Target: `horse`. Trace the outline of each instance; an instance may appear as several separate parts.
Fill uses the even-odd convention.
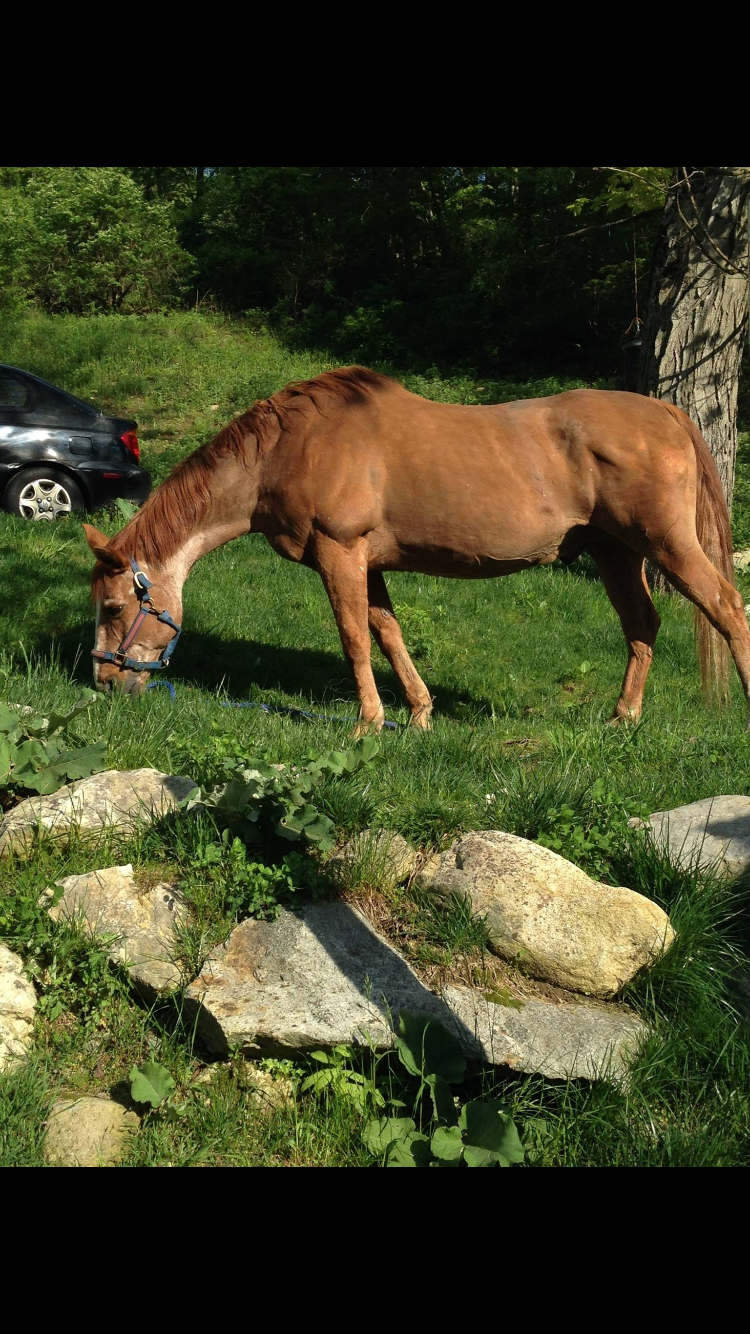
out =
[[[96,613],[94,672],[96,688],[139,694],[152,672],[167,664],[181,627],[183,585],[194,564],[209,551],[249,532],[262,533],[279,556],[315,569],[322,579],[356,685],[360,730],[380,730],[385,716],[371,666],[370,633],[398,677],[415,728],[428,729],[434,701],[408,654],[383,575],[396,570],[467,579],[499,576],[587,553],[593,558],[625,636],[629,656],[613,721],[638,719],[660,622],[645,577],[645,561],[651,561],[677,590],[696,605],[703,684],[726,699],[729,648],[750,703],[750,629],[734,582],[729,515],[716,468],[705,440],[687,414],[668,403],[628,392],[581,389],[499,405],[465,406],[428,401],[377,372],[353,365],[297,382],[255,404],[182,462],[113,539],[84,524],[96,562],[91,580]]]

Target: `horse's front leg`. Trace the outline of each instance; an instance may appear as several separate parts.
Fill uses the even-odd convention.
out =
[[[429,730],[432,710],[432,699],[426,686],[417,672],[405,646],[399,624],[396,618],[382,573],[372,570],[368,577],[369,626],[380,650],[389,662],[398,679],[411,714],[410,725],[423,730]]]
[[[360,705],[360,721],[357,728],[357,735],[367,731],[381,731],[385,717],[371,666],[368,620],[367,568],[368,554],[365,538],[358,539],[350,546],[345,546],[322,534],[316,540],[315,563],[328,595],[339,632],[344,652],[353,673]]]

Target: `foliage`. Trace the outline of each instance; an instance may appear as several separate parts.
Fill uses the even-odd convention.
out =
[[[571,220],[571,210],[609,198],[607,173],[584,167],[282,167],[224,167],[212,169],[196,202],[192,232],[201,283],[232,306],[266,312],[289,337],[331,346],[337,354],[367,360],[408,360],[414,367],[448,362],[490,366],[531,356],[569,365],[603,342],[610,353],[632,317],[632,229],[592,225],[582,236]],[[605,301],[591,279],[606,270],[614,274]],[[638,244],[647,255],[651,240],[646,222]]]
[[[38,167],[24,169],[0,179],[0,301],[33,304],[51,312],[138,311],[158,309],[173,302],[190,270],[190,259],[178,242],[170,204],[147,199],[128,171],[115,167]]]
[[[630,818],[648,819],[648,808],[641,803],[630,800],[625,802],[613,791],[604,778],[597,778],[586,791],[584,799],[575,807],[567,805],[549,807],[546,812],[545,827],[537,836],[537,842],[582,866],[596,877],[606,877],[615,848],[622,839]]]
[[[495,1100],[473,1099],[458,1109],[451,1086],[460,1084],[465,1076],[466,1060],[458,1040],[437,1021],[400,1012],[395,1046],[400,1060],[409,1074],[420,1079],[414,1102],[419,1121],[407,1116],[384,1116],[371,1120],[364,1129],[365,1142],[372,1153],[383,1158],[388,1167],[457,1166],[464,1164],[469,1167],[509,1166],[524,1162],[524,1149],[513,1121],[501,1104]],[[425,1118],[421,1105],[424,1094],[429,1094],[432,1112]]]
[[[627,210],[635,215],[662,207],[673,171],[672,167],[623,167],[607,169],[604,188],[593,196],[580,196],[569,206],[574,215],[579,215],[588,205],[594,210],[603,210],[611,214]]]
[[[189,870],[181,881],[181,889],[187,901],[198,908],[209,898],[213,912],[235,921],[250,916],[267,920],[275,919],[283,906],[290,905],[297,889],[310,886],[311,875],[306,858],[297,853],[288,854],[278,866],[248,860],[246,845],[239,837],[232,837],[229,829],[224,829],[220,841],[211,841],[193,857]]]
[[[600,169],[585,167],[228,167],[192,168],[0,168],[0,287],[5,305],[18,301],[49,311],[101,312],[162,310],[190,289],[190,305],[208,301],[274,326],[294,346],[322,346],[347,359],[406,363],[419,372],[450,364],[489,370],[530,361],[559,369],[603,360],[607,374],[619,364],[619,338],[632,318],[632,228],[615,226],[657,195],[664,168]],[[642,270],[651,251],[653,218],[642,219],[636,241]],[[587,226],[575,226],[581,209],[594,220]]]
[[[141,1067],[134,1066],[130,1072],[130,1090],[131,1096],[135,1102],[148,1105],[152,1108],[157,1108],[174,1092],[175,1082],[167,1069],[157,1062],[149,1061]]]
[[[315,1061],[319,1068],[315,1070],[302,1081],[301,1092],[313,1092],[318,1095],[328,1094],[351,1101],[360,1111],[383,1108],[386,1100],[373,1078],[353,1068],[354,1051],[351,1047],[341,1044],[333,1047],[330,1052],[316,1051],[309,1053],[309,1059]]]
[[[67,782],[83,778],[104,768],[106,760],[106,741],[101,741],[85,746],[71,746],[67,731],[71,722],[99,698],[94,691],[86,691],[68,713],[52,713],[46,718],[0,704],[0,788],[14,792],[27,791],[45,794],[54,792]]]
[[[261,844],[273,835],[294,842],[307,842],[324,851],[333,846],[334,827],[331,820],[310,799],[325,777],[352,776],[379,753],[380,743],[373,736],[364,736],[348,751],[333,751],[300,765],[274,765],[261,761],[251,768],[245,759],[226,760],[223,768],[232,775],[225,783],[205,792],[198,788],[183,803],[189,811],[208,811],[219,825],[247,844]]]

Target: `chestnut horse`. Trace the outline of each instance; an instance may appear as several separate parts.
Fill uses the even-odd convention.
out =
[[[317,569],[326,589],[356,685],[362,727],[382,727],[384,714],[370,663],[370,632],[399,679],[415,727],[428,728],[433,700],[410,659],[386,589],[383,571],[400,570],[461,578],[490,578],[590,552],[623,627],[629,658],[614,718],[638,718],[659,621],[643,574],[647,558],[698,608],[728,645],[750,700],[750,631],[733,578],[729,517],[714,463],[699,430],[679,408],[635,394],[584,389],[496,406],[457,406],[428,401],[374,371],[352,366],[320,375],[261,400],[178,466],[122,531],[110,540],[86,524],[87,540],[98,560],[91,581],[97,616],[94,674],[98,688],[139,692],[168,649],[181,619],[183,583],[196,561],[213,549],[251,531],[263,533],[279,556]],[[703,681],[720,685],[727,660],[723,644],[700,616]]]

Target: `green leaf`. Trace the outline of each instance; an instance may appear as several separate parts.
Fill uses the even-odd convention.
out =
[[[409,1073],[425,1078],[431,1074],[440,1075],[447,1083],[460,1083],[465,1073],[466,1060],[457,1039],[439,1022],[423,1016],[415,1016],[405,1011],[400,1011],[395,1044],[402,1062]]]
[[[439,1127],[432,1136],[431,1145],[434,1156],[443,1161],[450,1162],[457,1162],[461,1160],[464,1149],[460,1127],[456,1125],[449,1127]]]
[[[0,739],[0,785],[6,785],[11,775],[11,768],[12,746],[7,737],[3,736]]]
[[[302,1082],[301,1089],[304,1092],[310,1091],[321,1092],[330,1085],[336,1072],[330,1068],[315,1071]]]
[[[393,1144],[406,1138],[415,1131],[415,1122],[409,1117],[382,1117],[371,1120],[365,1127],[363,1138],[368,1149],[374,1154],[382,1154]]]
[[[22,730],[22,722],[23,716],[19,710],[9,708],[7,705],[0,703],[0,733],[7,734],[20,733]]]
[[[95,772],[99,772],[105,767],[107,755],[107,744],[104,739],[91,745],[72,750],[57,757],[54,763],[55,771],[70,781],[86,777]]]
[[[358,740],[353,749],[354,753],[360,764],[364,764],[368,763],[377,756],[381,749],[381,744],[377,737],[370,735],[365,735]]]
[[[523,1147],[512,1119],[496,1102],[475,1100],[464,1105],[458,1123],[464,1134],[466,1163],[470,1166],[486,1166],[492,1161],[497,1161],[504,1166],[522,1162],[525,1156]]]
[[[457,1125],[458,1116],[450,1086],[441,1075],[428,1075],[425,1080],[431,1095],[436,1119],[451,1127]]]
[[[131,1083],[131,1096],[137,1103],[148,1103],[154,1108],[158,1107],[171,1093],[175,1087],[175,1082],[165,1067],[155,1062],[146,1062],[143,1067],[134,1066],[131,1070],[129,1076]]]
[[[429,1139],[427,1135],[415,1131],[404,1139],[394,1142],[388,1150],[386,1162],[386,1167],[427,1167],[431,1163],[432,1153]]]
[[[474,1146],[466,1145],[464,1148],[464,1160],[467,1166],[471,1168],[483,1168],[501,1165],[505,1166],[509,1165],[504,1160],[500,1160],[498,1156],[486,1149],[478,1148]]]
[[[101,702],[102,696],[93,690],[86,690],[67,713],[51,712],[42,731],[50,736],[54,733],[65,729],[77,715],[86,710],[95,702]],[[39,724],[39,719],[33,719],[31,724],[25,729],[29,734],[33,734],[32,729],[34,723]]]

